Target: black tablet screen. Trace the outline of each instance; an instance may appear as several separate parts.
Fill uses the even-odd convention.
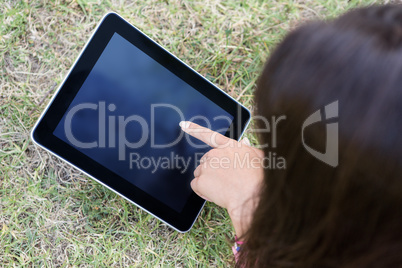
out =
[[[178,212],[182,210],[192,191],[189,183],[193,177],[193,172],[201,156],[210,149],[208,146],[190,137],[182,132],[179,126],[181,120],[193,121],[224,134],[232,123],[233,116],[228,113],[121,36],[115,33],[99,58],[53,133],[56,136],[126,180],[138,187]]]

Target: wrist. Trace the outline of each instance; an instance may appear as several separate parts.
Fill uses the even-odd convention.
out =
[[[233,209],[228,208],[228,213],[235,231],[236,236],[238,237],[242,237],[247,230],[251,221],[251,215],[248,216],[241,212],[244,212],[241,207],[237,207],[239,208],[231,208]]]
[[[258,202],[255,198],[251,198],[240,202],[232,202],[227,206],[227,210],[236,234],[240,238],[247,232],[252,220]]]

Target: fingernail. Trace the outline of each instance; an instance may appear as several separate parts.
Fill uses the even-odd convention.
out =
[[[179,124],[182,129],[186,129],[189,128],[190,122],[186,121],[181,121]]]

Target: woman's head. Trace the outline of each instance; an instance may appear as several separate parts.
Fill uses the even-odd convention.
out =
[[[270,169],[265,170],[265,185],[240,259],[252,264],[256,262],[263,266],[306,266],[331,267],[335,266],[366,267],[370,265],[402,265],[402,259],[399,255],[402,249],[402,6],[382,6],[354,10],[335,20],[327,22],[314,22],[301,27],[290,33],[271,55],[260,78],[255,97],[257,114],[269,118],[283,115],[287,117],[277,125],[277,148],[265,147],[265,153],[274,152],[286,160],[286,170]],[[336,145],[339,136],[338,156],[331,152],[340,164],[334,167],[316,158],[306,150],[307,146],[324,154],[327,132],[335,134],[328,143]],[[321,121],[302,128],[306,119],[317,110],[321,110]],[[271,137],[265,134],[260,137],[260,144],[270,144]],[[325,112],[325,106],[332,103],[333,110]]]

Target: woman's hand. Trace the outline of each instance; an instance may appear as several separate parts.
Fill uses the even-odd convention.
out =
[[[263,176],[262,160],[265,154],[262,151],[250,146],[248,140],[240,142],[226,137],[218,133],[190,122],[182,121],[180,125],[183,131],[196,138],[204,142],[213,148],[204,155],[200,160],[200,164],[194,171],[194,178],[191,184],[193,191],[203,198],[227,209],[232,221],[238,236],[241,236],[248,227],[253,213],[258,201],[259,191]]]

